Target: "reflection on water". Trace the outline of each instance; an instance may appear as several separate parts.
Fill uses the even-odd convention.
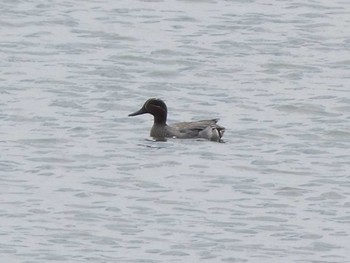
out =
[[[50,261],[89,262],[269,262],[279,259],[289,262],[349,262],[348,200],[349,192],[349,124],[350,101],[348,87],[349,72],[348,3],[323,1],[312,3],[279,1],[259,3],[255,1],[103,1],[67,2],[55,3],[19,1],[1,3],[0,78],[1,156],[0,160],[1,234],[0,251],[4,262],[46,262]],[[199,140],[169,140],[161,142],[148,139],[152,116],[132,121],[126,115],[151,96],[164,99],[170,109],[169,122],[188,121],[218,117],[226,130],[223,144]]]

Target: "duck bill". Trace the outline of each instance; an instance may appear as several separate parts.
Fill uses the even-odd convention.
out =
[[[135,112],[128,115],[129,116],[135,116],[139,115],[144,114],[146,113],[144,109],[142,107],[141,109]]]

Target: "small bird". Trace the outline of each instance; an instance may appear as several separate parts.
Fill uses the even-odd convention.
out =
[[[135,112],[128,115],[129,116],[134,116],[143,114],[148,113],[154,116],[154,123],[151,129],[150,136],[158,140],[165,140],[165,138],[204,138],[209,140],[218,142],[222,142],[221,139],[226,129],[216,124],[219,119],[203,120],[191,122],[184,122],[176,123],[172,125],[167,125],[167,107],[165,103],[161,99],[151,98],[144,103],[141,109]]]

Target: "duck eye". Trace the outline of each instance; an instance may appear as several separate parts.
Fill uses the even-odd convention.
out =
[[[161,106],[157,101],[153,101],[151,104],[155,106],[160,107]]]

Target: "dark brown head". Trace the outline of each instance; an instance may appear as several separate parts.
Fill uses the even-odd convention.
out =
[[[161,99],[151,98],[146,101],[141,109],[135,112],[128,115],[129,116],[134,116],[143,114],[148,113],[153,115],[154,117],[154,122],[158,124],[166,124],[167,114],[167,109],[166,105]]]

